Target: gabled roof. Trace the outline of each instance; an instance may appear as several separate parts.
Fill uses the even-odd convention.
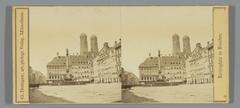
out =
[[[150,57],[146,59],[145,60],[145,61],[138,66],[140,67],[151,67],[158,66],[158,57]]]
[[[201,48],[196,47],[192,52],[191,55],[192,56],[196,54],[202,53],[205,49],[206,51],[206,49],[201,47]]]
[[[64,56],[57,56],[59,57],[55,57],[46,65],[65,65],[66,63],[66,57]]]
[[[69,62],[68,60],[69,64],[70,65],[74,65],[83,64],[83,62],[87,62],[89,59],[83,56],[75,55],[69,55],[71,56],[67,56],[69,57]],[[66,65],[66,56],[57,56],[59,57],[55,57],[46,65]]]
[[[206,48],[213,48],[213,43],[211,43],[207,45]]]

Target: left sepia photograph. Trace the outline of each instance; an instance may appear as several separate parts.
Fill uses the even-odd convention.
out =
[[[29,16],[29,27],[30,25],[29,34],[30,34],[29,41],[29,60],[30,64],[29,71],[29,102],[32,103],[118,103],[121,99],[121,85],[120,81],[121,59],[121,48],[120,23],[118,19],[120,14],[115,12],[120,10],[117,8],[109,9],[102,7],[67,7],[63,8],[59,7],[30,7]]]

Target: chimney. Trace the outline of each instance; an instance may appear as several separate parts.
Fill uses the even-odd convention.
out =
[[[201,43],[197,43],[196,46],[196,48],[202,48],[201,45]]]
[[[108,42],[104,42],[104,43],[103,47],[108,48],[109,48]]]
[[[59,59],[59,52],[57,52],[57,56]]]

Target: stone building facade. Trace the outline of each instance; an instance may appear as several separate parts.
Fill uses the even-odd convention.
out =
[[[121,42],[117,43],[116,41],[114,47],[109,47],[107,43],[105,43],[103,48],[99,51],[98,52],[98,48],[97,37],[93,34],[90,39],[90,44],[91,48],[88,52],[87,35],[83,33],[80,36],[80,54],[70,54],[67,48],[66,52],[66,56],[60,56],[57,52],[57,56],[52,59],[47,65],[47,71],[48,75],[47,78],[47,82],[50,84],[62,84],[65,80],[70,80],[76,84],[84,82],[87,83],[95,82],[99,82],[98,78],[99,79],[100,79],[104,77],[104,81],[100,82],[103,83],[110,83],[119,81],[118,74],[117,76],[119,69],[120,71],[121,61],[120,62],[121,54]],[[100,76],[96,76],[96,72],[101,74]]]
[[[175,82],[173,83],[177,82],[178,83],[185,82],[185,77],[186,73],[185,68],[185,60],[184,56],[162,56],[161,59],[161,72],[164,77],[165,77],[165,81],[168,82]]]
[[[151,56],[147,58],[144,62],[139,65],[139,73],[140,77],[138,78],[140,78],[140,82],[144,82],[145,83],[150,82],[154,82],[158,80],[159,80],[160,71],[161,71],[159,67],[159,58],[157,57],[151,57]]]
[[[206,47],[208,54],[209,69],[210,70],[211,78],[210,77],[212,83],[214,79],[214,51],[213,42],[210,43],[209,41]]]
[[[174,83],[180,83],[185,81],[185,73],[186,75],[185,68],[185,58],[180,56],[175,56],[171,55],[167,56],[161,56],[161,55],[157,57],[151,57],[151,56],[144,61],[144,62],[140,64],[139,68],[140,76],[140,81],[143,82],[147,83],[151,82],[162,81]]]
[[[121,65],[121,41],[119,42],[115,42],[115,45],[113,47],[109,47],[108,43],[106,41],[103,46],[103,47],[99,52],[97,56],[93,60],[94,79],[94,82],[97,83],[115,83],[120,82],[119,75],[120,75]]]
[[[187,83],[190,84],[195,84],[212,83],[213,81],[213,43],[209,44],[205,47],[202,47],[200,43],[198,43],[197,42],[196,47],[191,54],[191,55],[186,61],[187,80]]]
[[[48,83],[52,84],[52,83],[56,84],[57,83],[62,83],[64,80],[67,74],[67,70],[73,77],[72,76],[72,80],[77,82],[82,81],[89,82],[93,80],[93,73],[92,64],[91,60],[86,58],[85,56],[77,55],[67,55],[65,56],[60,56],[54,57],[54,59],[48,63],[47,67],[48,77]]]
[[[47,80],[49,84],[59,83],[64,80],[64,78],[66,74],[66,56],[61,56],[57,55],[59,56],[55,57],[47,64],[48,80]]]

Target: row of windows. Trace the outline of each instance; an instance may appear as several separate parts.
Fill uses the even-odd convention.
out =
[[[183,74],[185,72],[179,71],[175,72],[177,71],[172,72],[168,72],[170,71],[164,73],[169,74]]]
[[[155,76],[143,76],[142,75],[141,80],[146,81],[157,81],[157,78],[159,77]]]
[[[64,76],[62,75],[55,75],[53,76],[49,76],[49,79],[53,79],[60,80],[64,78]]]
[[[77,76],[77,78],[89,78],[93,76],[88,75],[84,75],[82,76]]]
[[[72,69],[89,69],[91,67],[87,66],[73,66]]]
[[[181,64],[183,62],[162,62],[165,64]]]
[[[151,72],[147,72],[145,73],[139,73],[142,75],[159,75],[159,73],[157,72],[153,72],[149,73]]]
[[[100,73],[102,72],[111,71],[115,72],[114,71],[116,70],[116,66],[111,66],[105,67],[107,66],[101,67],[103,66],[96,68],[96,71]],[[111,73],[112,72],[110,72],[110,73]]]
[[[175,79],[183,79],[185,77],[181,76],[175,76],[171,77],[166,78],[170,80]]]
[[[64,78],[64,76],[62,75],[56,75],[52,76],[49,76],[49,79],[54,80],[63,80]],[[85,75],[81,76],[77,76],[77,78],[89,78],[93,76],[90,75]]]
[[[66,69],[61,69],[57,70],[48,70],[48,73],[65,73],[66,71]]]
[[[48,66],[49,69],[66,69],[66,66]],[[80,68],[85,69],[91,68],[88,66],[73,66],[70,68],[76,69]]]
[[[99,82],[102,83],[106,83],[119,82],[120,81],[119,78],[100,78]]]
[[[100,76],[113,75],[117,75],[119,73],[115,72],[105,72],[103,73],[98,73],[99,77]]]
[[[188,72],[193,73],[199,73],[200,70],[200,73],[204,71],[202,70],[207,71],[205,67],[201,67],[201,68],[192,69]]]
[[[139,67],[139,69],[144,70],[158,70],[160,68],[157,66],[153,66],[151,67]]]
[[[199,84],[208,83],[212,83],[213,81],[213,79],[211,78],[205,78],[201,79],[188,79],[187,82],[189,84]]]
[[[64,66],[47,66],[48,69],[65,69],[66,68],[65,64]]]
[[[77,74],[75,73],[80,74],[89,73],[93,74],[93,71],[85,71],[77,72],[77,71],[73,73]]]
[[[180,69],[184,69],[184,67],[180,66],[170,66],[172,67],[168,66],[170,67],[165,67],[163,68],[167,70]]]
[[[86,61],[83,61],[79,62],[70,62],[73,64],[82,64],[87,65],[92,63],[87,61]]]
[[[99,65],[106,65],[111,64],[115,62],[116,62],[118,61],[114,59],[116,58],[109,58],[102,60],[98,60],[96,64]]]
[[[198,77],[200,77],[198,78],[208,76],[212,74],[210,73],[199,73],[195,74],[193,74],[189,75],[193,78]]]

